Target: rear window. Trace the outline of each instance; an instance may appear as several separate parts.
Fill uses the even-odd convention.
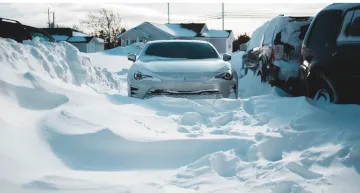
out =
[[[217,52],[213,47],[206,43],[188,42],[166,42],[162,43],[156,43],[150,44],[144,53],[147,56],[152,56],[166,58],[196,59],[219,58],[219,56]]]
[[[296,47],[301,45],[307,31],[312,20],[312,17],[288,17],[283,19],[281,23],[278,23],[277,27],[274,34],[274,43],[275,45],[280,44],[288,44],[292,46],[292,47]]]
[[[305,44],[308,48],[313,49],[324,49],[328,47],[334,46],[336,42],[336,40],[341,28],[342,19],[341,14],[342,12],[338,10],[332,10],[330,11],[326,11],[319,14],[312,25],[312,28],[309,34],[309,36],[306,41],[305,39]]]

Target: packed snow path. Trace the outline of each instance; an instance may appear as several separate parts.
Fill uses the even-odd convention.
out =
[[[84,55],[78,52],[69,44],[55,45],[45,45],[35,42],[23,45],[10,41],[0,39],[0,107],[0,192],[95,192],[138,193],[151,192],[155,193],[174,192],[228,192],[270,192],[274,193],[329,192],[358,192],[360,177],[360,107],[355,105],[337,106],[338,105],[318,106],[312,105],[304,97],[294,98],[279,97],[276,91],[268,86],[260,83],[251,73],[240,80],[239,99],[195,100],[164,98],[154,98],[145,101],[126,97],[126,70],[131,64],[122,56],[105,53],[89,54],[90,60]],[[108,71],[94,67],[91,61],[98,66],[111,66]],[[233,62],[242,54],[236,53]],[[84,76],[78,77],[80,70]],[[61,63],[61,67],[54,66]]]

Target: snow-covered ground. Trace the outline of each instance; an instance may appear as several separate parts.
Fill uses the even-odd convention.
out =
[[[78,52],[74,47],[67,43],[55,44],[43,44],[33,41],[24,45],[8,40],[0,39],[0,193],[24,192],[37,193],[41,192],[142,193],[147,192],[151,193],[178,192],[182,193],[203,192],[215,193],[220,192],[263,192],[280,193],[337,192],[356,193],[360,188],[360,107],[355,105],[338,106],[334,105],[311,105],[304,97],[292,98],[279,97],[277,91],[267,85],[260,84],[258,78],[250,73],[239,81],[239,99],[199,100],[160,98],[145,100],[132,99],[125,96],[126,86],[126,70],[131,64],[124,55],[133,48],[117,48],[106,52],[86,55]],[[235,53],[233,57],[233,64],[242,66],[238,58],[242,53]],[[110,68],[105,70],[92,65]]]

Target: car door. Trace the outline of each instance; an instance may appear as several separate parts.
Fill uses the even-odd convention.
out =
[[[340,78],[344,80],[351,81],[348,83],[359,85],[360,83],[360,9],[354,10],[349,11],[345,14],[344,21],[342,27],[341,33],[337,41],[338,45],[338,52],[335,54],[339,54],[337,63],[339,72]]]

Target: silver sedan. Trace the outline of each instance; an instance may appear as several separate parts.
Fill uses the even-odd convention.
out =
[[[135,62],[129,69],[127,78],[128,86],[128,96],[142,99],[160,96],[164,96],[180,98],[201,99],[238,98],[238,78],[236,72],[228,61],[232,59],[229,54],[225,54],[221,57],[213,45],[205,41],[189,40],[169,40],[167,41],[153,41],[146,43],[138,57],[133,54],[128,55],[128,60]]]

